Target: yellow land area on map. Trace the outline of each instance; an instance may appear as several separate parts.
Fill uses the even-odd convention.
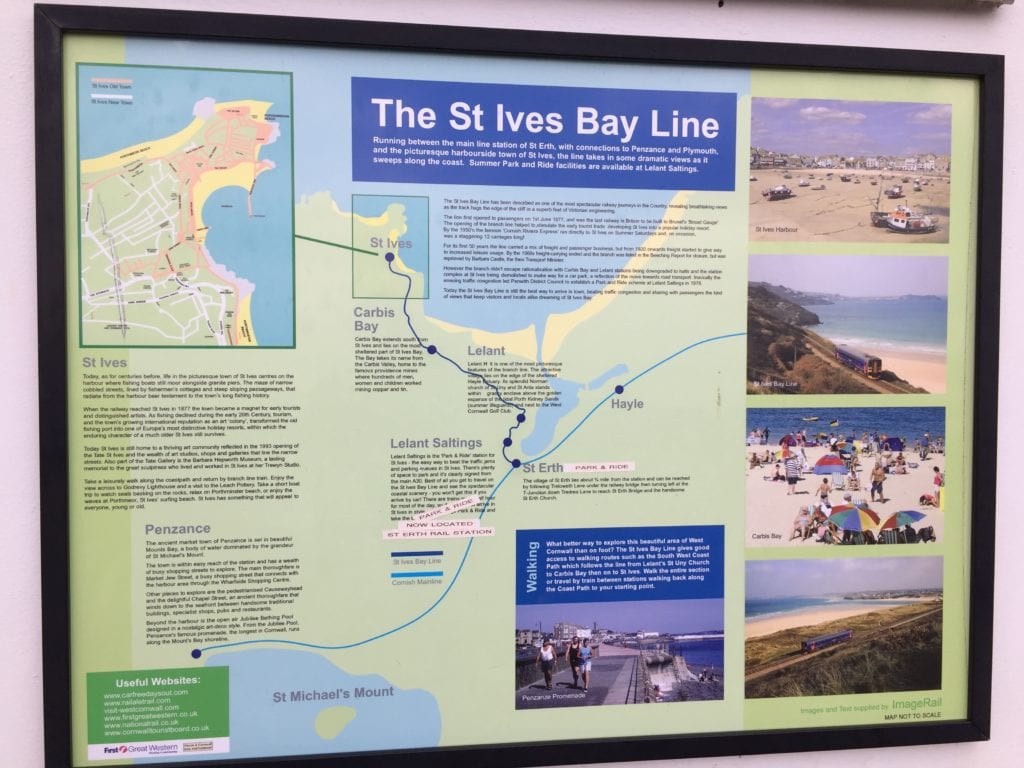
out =
[[[474,345],[493,347],[504,347],[507,355],[515,355],[534,362],[537,358],[537,347],[536,330],[533,324],[519,330],[507,332],[490,332],[474,328],[464,327],[426,316],[425,319],[441,330],[450,333],[469,333]]]

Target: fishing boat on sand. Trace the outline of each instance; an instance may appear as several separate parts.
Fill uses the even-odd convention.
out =
[[[774,201],[787,199],[790,197],[794,196],[792,190],[784,184],[762,191],[762,196],[765,197],[769,201]]]
[[[905,206],[900,205],[886,217],[886,225],[889,229],[906,234],[924,234],[936,231],[938,222],[932,217],[912,210]]]
[[[885,194],[887,198],[892,199],[898,199],[904,196],[902,185],[897,184],[885,190]]]

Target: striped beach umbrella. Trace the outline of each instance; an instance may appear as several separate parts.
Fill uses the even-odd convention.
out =
[[[859,531],[863,532],[879,525],[879,516],[866,505],[856,505],[847,504],[834,506],[829,516],[829,520],[844,530]]]
[[[841,457],[830,453],[821,457],[815,464],[813,469],[813,473],[819,475],[830,475],[836,472],[845,472],[845,463]]]
[[[908,524],[913,524],[926,517],[926,514],[919,511],[911,510],[903,510],[891,514],[881,525],[880,530],[885,530],[898,529]]]

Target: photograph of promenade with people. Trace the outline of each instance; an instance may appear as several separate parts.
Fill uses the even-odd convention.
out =
[[[751,255],[748,264],[747,394],[854,394],[945,393],[947,378],[948,265],[946,257],[910,257],[851,255],[836,256],[779,254]]]
[[[950,201],[951,105],[946,104],[845,101],[809,99],[752,98],[749,196],[751,241],[862,242],[896,244],[949,243]]]
[[[720,599],[629,601],[517,606],[515,708],[524,709],[720,700],[724,698],[724,601]]]
[[[909,544],[943,542],[946,500],[945,469],[945,410],[938,407],[904,408],[748,408],[746,419],[746,519],[745,542],[747,547],[809,547],[828,552],[833,546]]]
[[[942,645],[943,562],[941,557],[860,558],[751,561],[746,562],[745,643],[745,694],[747,698],[797,697],[904,691],[928,691],[941,689]]]

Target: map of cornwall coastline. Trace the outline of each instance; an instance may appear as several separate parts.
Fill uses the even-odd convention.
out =
[[[247,216],[253,216],[252,193],[258,175],[275,167],[271,160],[259,160],[260,149],[278,138],[279,126],[265,118],[271,103],[247,100],[218,103],[208,97],[195,103],[192,123],[174,135],[130,147],[80,162],[82,344],[86,345],[123,346],[245,346],[258,344],[251,316],[251,298],[256,285],[226,267],[204,246],[210,229],[203,221],[203,206],[214,192],[233,185],[246,190]]]

